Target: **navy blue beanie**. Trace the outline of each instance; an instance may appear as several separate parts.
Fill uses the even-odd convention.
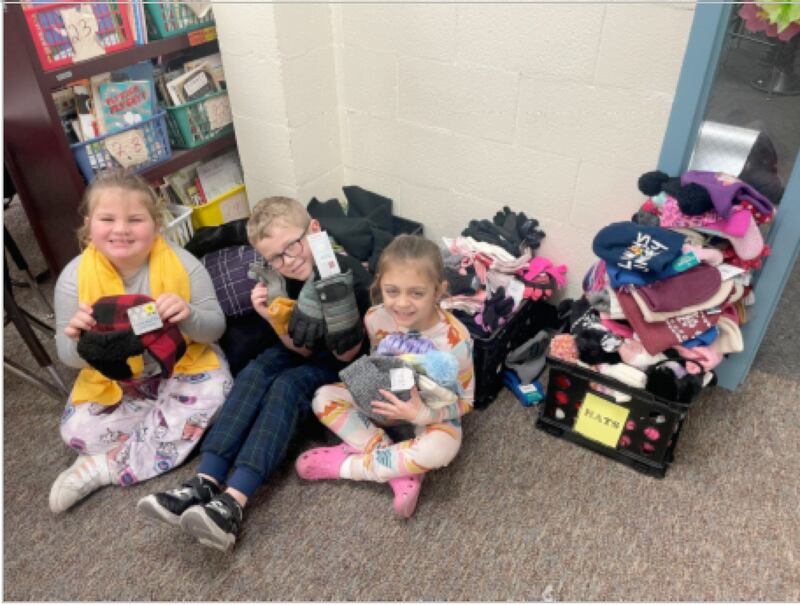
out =
[[[593,241],[592,248],[596,255],[604,260],[610,265],[624,269],[647,273],[652,272],[661,273],[681,254],[685,236],[664,228],[625,221],[610,224],[599,231]]]

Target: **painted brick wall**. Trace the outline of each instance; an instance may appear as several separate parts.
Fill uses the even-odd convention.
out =
[[[395,213],[424,222],[428,236],[457,235],[470,218],[489,218],[505,204],[539,219],[548,234],[540,254],[570,266],[570,296],[578,293],[581,276],[594,259],[589,245],[595,232],[610,221],[628,219],[643,199],[635,187],[639,173],[655,168],[692,19],[692,6],[588,4],[575,5],[491,4],[451,4],[215,5],[237,133],[250,191],[260,196],[278,192],[296,195],[302,200],[340,196],[340,185],[357,184],[395,199]]]

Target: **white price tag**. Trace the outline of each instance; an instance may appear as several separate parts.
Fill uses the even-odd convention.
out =
[[[725,263],[716,266],[720,273],[723,281],[731,278],[745,272],[745,269],[732,265]]]
[[[228,95],[221,95],[204,101],[205,110],[208,117],[210,129],[213,130],[219,129],[231,123],[232,121],[232,115]]]
[[[510,296],[514,301],[514,306],[517,307],[521,303],[524,293],[525,286],[522,282],[515,278],[512,278],[509,282],[506,288],[506,296]]]
[[[107,137],[104,142],[106,148],[113,158],[126,168],[147,162],[149,159],[149,155],[144,136],[143,131],[137,128]]]
[[[335,275],[341,272],[326,231],[321,231],[307,236],[307,240],[316,264],[318,270],[322,279]]]
[[[99,43],[97,36],[99,27],[95,16],[90,7],[85,12],[77,8],[63,9],[60,13],[69,39],[73,49],[73,62],[81,61],[105,54],[105,50]]]
[[[155,330],[159,329],[164,325],[153,302],[149,302],[138,306],[129,308],[127,312],[134,334],[139,335]]]
[[[409,390],[415,385],[413,371],[409,368],[403,367],[401,368],[394,368],[390,369],[391,392],[395,392]]]

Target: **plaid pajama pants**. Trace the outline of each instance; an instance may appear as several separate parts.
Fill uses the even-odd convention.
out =
[[[302,357],[278,343],[254,359],[239,373],[214,425],[209,431],[201,448],[202,456],[197,472],[212,476],[218,481],[251,497],[283,460],[290,442],[300,421],[311,414],[311,400],[317,387],[337,381],[338,372],[344,365],[327,352],[318,353],[309,358]],[[226,478],[232,466],[230,477]]]

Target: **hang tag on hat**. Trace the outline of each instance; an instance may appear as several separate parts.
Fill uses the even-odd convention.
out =
[[[143,334],[159,329],[163,327],[163,323],[159,315],[154,302],[149,302],[144,304],[129,308],[127,312],[131,325],[133,331],[137,336]]]
[[[688,252],[683,254],[672,261],[672,267],[675,271],[682,272],[701,264],[696,255],[691,251]]]
[[[721,275],[723,281],[734,277],[741,274],[745,273],[745,269],[726,263],[722,263],[716,267],[719,271]]]
[[[410,390],[415,385],[413,372],[410,368],[404,367],[399,368],[392,368],[390,371],[391,391],[394,392]]]
[[[322,279],[341,273],[339,265],[332,248],[326,231],[310,234],[306,237],[316,265]]]

